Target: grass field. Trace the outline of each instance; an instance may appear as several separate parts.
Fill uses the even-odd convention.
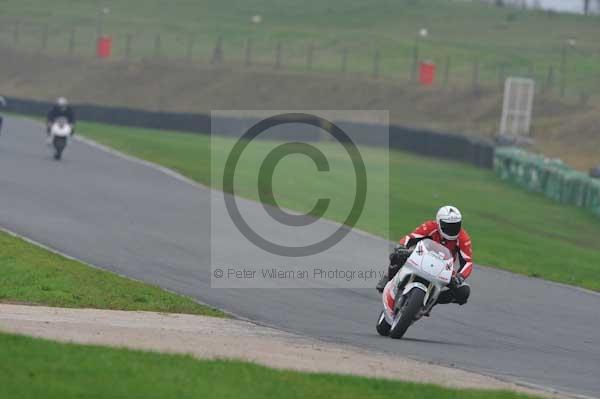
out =
[[[43,398],[88,397],[93,394],[94,398],[261,398],[274,397],[297,398],[387,398],[396,393],[403,398],[433,398],[437,399],[458,398],[506,399],[528,397],[512,393],[497,391],[453,390],[430,385],[334,375],[279,371],[245,362],[196,360],[188,356],[167,355],[145,352],[57,343],[43,340],[5,334],[0,334],[0,358],[11,360],[0,363],[0,398]]]
[[[192,299],[162,290],[158,287],[125,278],[109,272],[93,268],[73,260],[70,260],[0,231],[0,302],[20,302],[52,306],[76,308],[90,308],[152,311],[197,314],[215,316],[224,316],[221,312],[196,303]]]
[[[500,181],[492,172],[457,163],[420,157],[400,152],[391,152],[390,157],[390,208],[389,231],[385,213],[368,207],[356,227],[395,240],[425,220],[432,218],[440,204],[452,203],[461,208],[465,218],[464,224],[472,236],[476,262],[520,273],[593,289],[600,290],[600,283],[597,278],[600,261],[600,243],[594,238],[600,236],[600,220],[584,210],[555,203],[539,195],[529,193]],[[230,139],[213,138],[213,151],[210,153],[210,140],[207,136],[117,127],[81,122],[80,131],[86,136],[130,154],[170,167],[193,179],[205,184],[211,184],[210,157],[213,161],[213,178],[223,173],[221,168],[232,144]],[[331,168],[333,175],[328,179],[317,173],[308,159],[292,155],[279,163],[274,178],[274,195],[276,202],[287,208],[305,211],[311,209],[317,196],[331,195],[332,205],[324,216],[334,220],[343,220],[354,192],[352,185],[354,177],[350,169],[339,167],[338,158],[343,158],[333,144],[321,144],[321,148],[333,155]],[[244,164],[240,164],[236,178],[237,193],[248,198],[258,199],[256,172],[270,143],[254,143],[248,148]],[[376,149],[364,149],[363,156],[368,168],[384,171],[387,167],[385,154]],[[378,185],[377,176],[370,175],[368,199],[386,194],[385,178]],[[220,179],[216,178],[215,187],[220,188]]]
[[[209,0],[188,1],[134,0],[125,2],[116,0],[92,1],[54,0],[50,3],[42,0],[4,0],[0,6],[1,13],[0,40],[16,47],[55,53],[72,51],[88,56],[93,54],[95,37],[99,29],[113,36],[115,57],[125,57],[127,43],[126,36],[131,34],[130,57],[164,56],[185,59],[190,52],[198,62],[208,62],[218,37],[222,37],[225,63],[244,63],[246,41],[252,39],[252,58],[254,63],[275,64],[277,44],[281,44],[281,59],[284,67],[306,69],[308,61],[308,48],[312,46],[312,69],[338,71],[342,69],[344,50],[347,70],[372,73],[375,54],[379,52],[379,70],[382,74],[406,79],[410,75],[417,33],[422,27],[431,32],[427,38],[419,40],[419,58],[436,61],[443,76],[449,58],[450,80],[468,82],[472,80],[474,60],[479,62],[479,77],[484,81],[497,82],[499,74],[533,75],[543,83],[553,65],[555,86],[563,69],[562,52],[566,48],[566,84],[573,89],[599,90],[600,82],[593,77],[600,71],[600,55],[597,41],[599,17],[592,17],[492,7],[475,1],[427,0],[308,1],[274,0],[221,1]],[[262,15],[262,22],[258,25],[251,22],[252,15]],[[569,39],[575,39],[574,47],[567,44]],[[104,8],[110,11],[106,15],[100,11]],[[71,35],[74,28],[76,33],[71,43]]]

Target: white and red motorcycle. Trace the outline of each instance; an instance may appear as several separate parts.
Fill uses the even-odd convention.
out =
[[[62,157],[62,154],[67,144],[68,137],[72,136],[73,128],[66,118],[60,117],[51,123],[49,131],[50,133],[50,142],[54,149],[54,159],[59,161]]]
[[[425,239],[418,243],[405,263],[395,276],[387,284],[382,292],[383,307],[377,323],[377,330],[380,335],[395,338],[402,338],[410,325],[429,312],[436,302],[442,289],[450,284],[454,271],[454,262],[453,257],[448,249],[442,245],[430,239]]]

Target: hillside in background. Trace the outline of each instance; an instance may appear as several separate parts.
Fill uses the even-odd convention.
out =
[[[372,79],[354,76],[276,71],[259,67],[195,66],[170,62],[101,62],[88,58],[64,58],[18,53],[6,48],[0,48],[0,55],[4,61],[0,65],[0,93],[9,95],[50,100],[59,95],[65,95],[73,101],[106,105],[125,106],[144,109],[186,112],[208,112],[212,109],[315,109],[389,109],[391,121],[398,124],[425,127],[445,131],[452,131],[492,138],[498,128],[501,108],[501,91],[488,89],[476,92],[459,87],[429,88],[383,79]],[[534,111],[535,148],[550,156],[559,157],[579,168],[586,169],[597,163],[600,140],[598,133],[598,106],[564,102],[550,96],[538,96]]]
[[[177,59],[206,64],[211,61],[231,65],[254,64],[284,69],[374,74],[400,81],[412,79],[415,60],[432,60],[438,65],[439,85],[447,81],[453,84],[497,86],[505,75],[533,76],[541,87],[575,97],[583,93],[600,95],[600,47],[597,40],[600,17],[531,10],[527,11],[511,7],[498,8],[479,1],[437,0],[307,0],[303,1],[283,0],[170,0],[78,0],[27,0],[5,0],[0,3],[0,43],[23,50],[53,54],[93,55],[95,38],[101,33],[113,37],[114,57],[136,59],[144,57]],[[424,36],[418,35],[423,29],[428,33]],[[221,49],[215,54],[217,43]]]

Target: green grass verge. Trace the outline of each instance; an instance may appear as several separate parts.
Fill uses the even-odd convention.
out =
[[[171,355],[111,348],[58,343],[14,335],[0,334],[0,358],[8,360],[0,363],[0,398],[61,398],[88,397],[99,398],[270,398],[388,398],[396,393],[405,399],[416,398],[504,399],[529,397],[509,392],[447,389],[431,385],[326,374],[314,374],[275,370],[245,362],[196,360],[189,356]]]
[[[554,67],[554,84],[558,86],[558,75],[564,66],[567,87],[598,91],[600,85],[594,77],[600,70],[600,57],[597,51],[598,18],[536,11],[525,12],[514,8],[497,8],[474,1],[426,0],[367,0],[363,1],[333,0],[329,1],[255,0],[238,1],[206,0],[189,1],[105,0],[100,3],[92,1],[55,0],[50,4],[43,0],[3,0],[2,5],[2,23],[0,27],[0,41],[16,47],[51,53],[67,53],[72,46],[75,52],[87,56],[92,55],[100,17],[106,33],[113,36],[115,57],[124,58],[127,46],[126,35],[131,35],[131,57],[165,56],[185,59],[190,49],[197,62],[208,62],[218,37],[222,38],[225,63],[244,63],[246,40],[253,39],[253,62],[274,64],[277,43],[282,45],[282,61],[285,68],[306,69],[308,45],[314,44],[312,69],[337,71],[341,70],[343,49],[347,50],[347,67],[349,71],[372,72],[375,52],[380,53],[379,66],[380,73],[407,80],[412,64],[413,50],[418,30],[426,27],[431,35],[419,41],[420,58],[435,61],[443,75],[447,58],[450,57],[450,81],[470,82],[474,59],[479,61],[479,76],[496,85],[499,74],[514,75],[534,75],[540,83],[546,80],[550,65]],[[562,64],[562,50],[568,39],[576,39],[576,45],[567,49],[567,62]],[[252,24],[251,17],[257,14],[262,15],[262,24]],[[160,34],[160,49],[156,49],[156,36]],[[105,7],[111,11],[103,16],[100,11]],[[72,28],[76,39],[71,43]],[[44,41],[46,25],[49,34]]]
[[[199,304],[186,297],[165,291],[158,287],[125,278],[109,272],[93,268],[76,261],[70,260],[29,243],[6,233],[0,231],[0,302],[22,302],[43,305],[76,308],[91,308],[152,311],[195,314],[215,316],[224,316],[221,312]]]
[[[501,181],[492,172],[458,163],[416,156],[402,152],[391,152],[390,157],[390,208],[389,227],[387,214],[368,207],[358,224],[358,228],[395,240],[425,220],[432,218],[440,204],[453,203],[464,211],[465,225],[472,237],[476,262],[528,275],[598,290],[600,285],[597,275],[600,270],[600,242],[594,238],[600,236],[600,220],[585,210],[552,202],[540,195],[529,193]],[[213,138],[213,152],[210,151],[210,140],[207,136],[81,123],[80,130],[83,135],[130,154],[170,167],[195,180],[207,185],[211,184],[210,163],[214,160],[213,177],[222,174],[222,166],[232,144],[231,139]],[[344,219],[354,194],[352,169],[338,166],[336,154],[344,158],[333,144],[321,143],[320,148],[333,155],[331,169],[336,172],[328,180],[317,173],[313,164],[305,157],[290,156],[281,161],[274,176],[274,199],[284,207],[305,211],[313,207],[316,195],[334,198],[325,216],[338,222]],[[273,146],[271,142],[254,142],[244,153],[245,158],[236,175],[238,194],[253,199],[258,199],[256,172],[266,152]],[[366,148],[362,154],[369,169],[385,171],[387,156],[383,150]],[[382,174],[382,180],[370,178],[368,199],[386,196],[386,184]],[[220,179],[215,179],[215,188],[220,188]]]

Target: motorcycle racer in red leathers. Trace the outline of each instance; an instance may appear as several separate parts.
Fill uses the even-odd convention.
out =
[[[455,206],[444,206],[437,211],[436,220],[426,221],[412,232],[400,239],[399,243],[390,257],[390,264],[387,275],[384,275],[377,285],[377,290],[382,292],[388,281],[393,278],[404,264],[411,252],[410,248],[415,246],[419,241],[428,238],[445,246],[452,254],[458,264],[458,268],[446,290],[442,291],[438,299],[437,304],[454,303],[461,305],[466,303],[470,294],[470,286],[464,282],[471,273],[473,269],[471,240],[466,230],[462,228],[462,214]]]

